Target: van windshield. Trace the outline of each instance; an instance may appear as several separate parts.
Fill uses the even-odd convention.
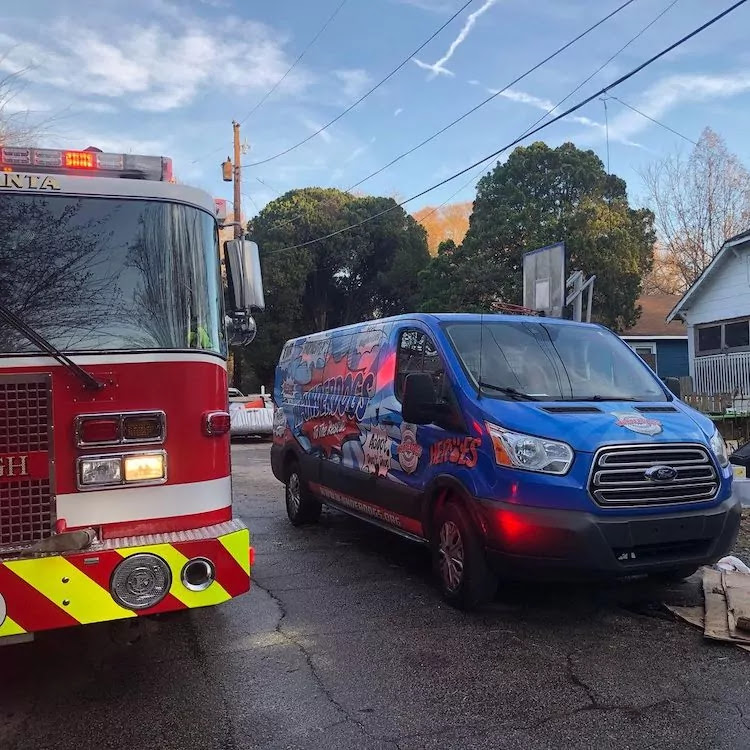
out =
[[[446,326],[448,336],[465,370],[476,386],[481,385],[483,394],[500,398],[564,401],[667,401],[666,392],[640,359],[613,333],[597,327],[548,324],[530,321],[516,322],[484,320],[484,322],[453,323]]]

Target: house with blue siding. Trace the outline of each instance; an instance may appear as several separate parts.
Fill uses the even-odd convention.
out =
[[[690,375],[688,336],[685,324],[676,318],[667,323],[667,317],[680,300],[679,296],[663,294],[643,295],[638,301],[642,313],[636,325],[621,334],[621,338],[663,379],[669,377],[683,377]]]

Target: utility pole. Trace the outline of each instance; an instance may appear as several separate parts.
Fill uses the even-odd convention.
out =
[[[233,120],[233,162],[228,156],[226,161],[222,163],[222,175],[225,182],[233,181],[234,239],[242,239],[244,231],[242,224],[241,193],[241,158],[243,150],[240,143],[240,124]],[[235,386],[240,387],[242,383],[242,348],[235,348],[233,354],[233,374],[232,381]]]
[[[244,233],[242,225],[241,196],[241,165],[240,124],[233,120],[234,152],[233,179],[233,199],[235,224],[234,229],[234,235],[235,239],[241,239]]]

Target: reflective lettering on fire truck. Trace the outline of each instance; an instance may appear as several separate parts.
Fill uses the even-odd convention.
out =
[[[28,455],[22,455],[20,456],[0,456],[0,477],[28,476]]]
[[[0,172],[0,188],[4,188],[24,190],[53,191],[60,191],[61,187],[59,182],[55,177],[33,174],[18,173],[16,172],[4,173]]]

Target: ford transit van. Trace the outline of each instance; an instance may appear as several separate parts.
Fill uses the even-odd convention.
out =
[[[711,420],[682,403],[623,341],[601,326],[540,317],[460,314],[413,314],[359,324],[290,340],[283,349],[275,376],[274,440],[271,453],[273,473],[286,486],[286,509],[295,526],[317,521],[323,503],[431,547],[438,583],[447,602],[466,609],[482,603],[495,594],[498,576],[613,577],[647,574],[678,580],[724,554],[736,540],[741,510],[731,491],[731,473],[724,443]]]

